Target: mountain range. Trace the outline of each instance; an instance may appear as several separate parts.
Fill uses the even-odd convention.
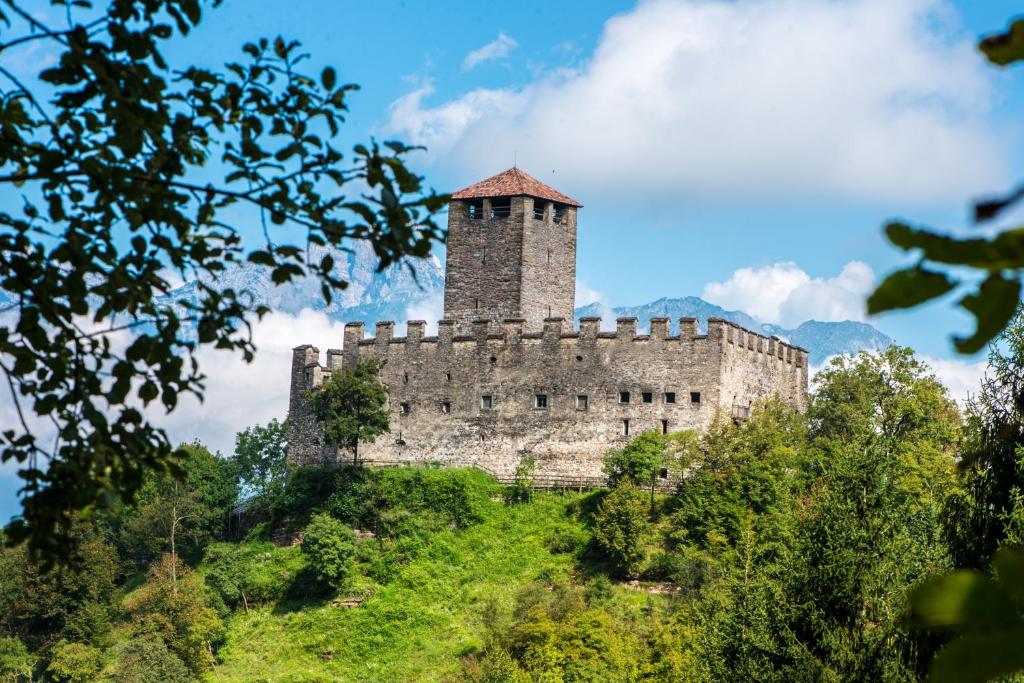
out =
[[[325,303],[320,293],[319,281],[309,277],[279,286],[273,285],[266,267],[245,263],[217,278],[220,287],[251,292],[257,302],[266,304],[274,311],[294,315],[305,309],[319,310],[335,321],[364,321],[370,329],[378,321],[390,319],[402,324],[408,319],[427,319],[440,317],[444,283],[443,267],[436,257],[412,260],[403,265],[393,265],[378,272],[375,266],[377,261],[369,243],[358,241],[347,251],[333,251],[338,270],[350,286],[336,294],[330,304]],[[828,322],[809,320],[791,329],[763,322],[743,312],[728,310],[694,296],[661,299],[641,305],[608,307],[600,303],[592,303],[576,308],[575,317],[601,316],[606,327],[614,330],[614,319],[623,315],[639,318],[638,329],[645,330],[651,317],[669,317],[675,327],[680,317],[694,317],[705,330],[708,317],[720,317],[768,336],[777,336],[808,350],[812,365],[820,365],[831,356],[887,348],[893,340],[868,323],[850,321]],[[182,284],[161,298],[171,305],[195,300],[198,295],[197,281]],[[0,290],[0,311],[13,301],[13,296]],[[6,315],[0,314],[0,326],[13,324],[14,311],[8,310]],[[319,259],[320,253],[310,253],[310,259]]]

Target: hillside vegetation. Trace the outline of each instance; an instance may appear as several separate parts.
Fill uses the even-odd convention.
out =
[[[764,403],[743,425],[721,420],[705,434],[643,434],[606,458],[610,488],[579,492],[531,491],[527,461],[515,486],[503,487],[479,470],[427,468],[290,469],[284,466],[284,427],[277,423],[245,430],[232,457],[217,457],[198,444],[189,446],[184,484],[167,475],[151,476],[134,503],[78,524],[80,563],[74,571],[46,569],[17,547],[1,555],[0,670],[8,680],[87,681],[476,681],[921,681],[949,635],[922,629],[909,618],[914,587],[957,566],[986,567],[997,549],[1020,538],[1019,467],[956,466],[956,459],[992,439],[997,384],[962,417],[943,389],[907,349],[892,349],[836,361],[820,375],[806,415],[777,402]],[[664,466],[686,474],[675,491],[652,493],[651,477]],[[1014,459],[1015,448],[990,455]]]

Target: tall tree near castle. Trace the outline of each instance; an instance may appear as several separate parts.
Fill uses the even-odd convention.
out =
[[[868,300],[868,313],[875,313],[916,306],[947,294],[961,285],[961,272],[973,270],[977,279],[974,291],[961,298],[959,304],[976,318],[976,330],[970,337],[954,337],[955,347],[963,353],[976,353],[1007,327],[1021,299],[1021,279],[1024,275],[1024,225],[1002,231],[992,237],[957,239],[923,228],[916,228],[903,221],[894,221],[885,226],[886,237],[896,246],[906,251],[916,251],[921,256],[916,264],[890,274]],[[1024,18],[1013,22],[1007,32],[990,36],[982,40],[979,47],[988,60],[1001,68],[1024,60]],[[974,222],[981,225],[991,222],[1012,206],[1024,200],[1024,183],[1006,194],[979,200],[974,205]]]
[[[314,413],[323,426],[325,439],[328,444],[351,452],[354,466],[359,462],[358,448],[360,443],[371,443],[380,435],[389,431],[389,416],[387,408],[387,392],[379,377],[384,362],[378,359],[370,359],[334,372],[328,380],[310,394],[311,403]]]
[[[241,291],[217,288],[218,275],[244,260],[264,267],[277,285],[308,274],[320,280],[324,299],[345,286],[330,255],[310,259],[308,246],[341,246],[351,239],[369,240],[383,268],[408,256],[425,256],[443,233],[432,219],[447,198],[425,191],[422,180],[404,165],[409,148],[398,142],[358,144],[347,157],[334,146],[354,85],[339,83],[332,67],[315,76],[303,72],[300,45],[280,37],[241,45],[241,60],[217,71],[171,61],[162,53],[168,39],[185,40],[202,18],[200,0],[112,0],[95,8],[89,0],[51,0],[63,20],[53,24],[17,0],[0,0],[0,54],[25,45],[58,52],[58,60],[30,80],[0,65],[0,189],[6,197],[22,196],[18,209],[9,201],[0,213],[0,296],[16,324],[0,330],[0,369],[17,418],[0,429],[0,461],[17,464],[23,482],[23,515],[7,530],[9,543],[28,541],[33,551],[64,559],[72,555],[71,521],[82,511],[132,497],[152,468],[182,472],[167,436],[139,407],[154,403],[173,411],[181,394],[203,397],[204,377],[195,353],[205,345],[253,359],[252,323],[268,311]],[[176,277],[198,280],[197,300],[172,305],[160,300]],[[241,222],[262,224],[262,240],[243,244]],[[126,346],[115,342],[115,334],[129,330],[134,335]]]

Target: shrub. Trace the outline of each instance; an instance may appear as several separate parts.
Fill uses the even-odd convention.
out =
[[[277,548],[265,541],[238,544],[220,543],[211,545],[207,550],[203,565],[206,585],[230,608],[235,609],[240,606],[247,610],[251,606],[270,603],[283,597],[294,579],[303,567],[303,556],[294,548]]]
[[[309,563],[311,569],[319,582],[337,590],[342,588],[349,573],[355,552],[355,534],[344,523],[325,513],[321,513],[314,516],[305,530],[301,548]]]
[[[8,637],[0,637],[0,680],[14,682],[23,680],[28,681],[32,680],[32,673],[35,666],[35,657],[29,653],[24,644],[16,638]]]
[[[505,491],[505,499],[507,503],[512,504],[531,500],[534,486],[533,472],[536,465],[536,459],[533,457],[526,457],[521,460],[516,469],[514,483]]]
[[[643,493],[630,484],[622,483],[611,491],[600,504],[593,517],[594,537],[598,545],[621,570],[628,574],[635,573],[644,559],[644,541],[650,529],[648,506]]]
[[[70,643],[66,641],[61,641],[53,648],[50,662],[47,667],[47,672],[53,680],[62,683],[88,683],[94,680],[104,666],[104,659],[102,651],[92,646],[80,643]]]
[[[491,476],[474,469],[410,468],[385,468],[374,473],[367,503],[368,517],[365,521],[376,528],[383,511],[403,509],[412,512],[431,512],[440,516],[443,523],[465,528],[482,521],[488,509],[492,505],[491,496],[500,492],[500,488]]]
[[[110,677],[114,683],[189,683],[193,680],[181,659],[168,649],[162,639],[154,635],[132,638],[115,649],[116,663]]]

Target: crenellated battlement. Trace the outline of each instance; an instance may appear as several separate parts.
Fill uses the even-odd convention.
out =
[[[366,336],[365,324],[361,322],[346,323],[344,330],[344,348],[365,347],[379,347],[383,345],[432,345],[472,344],[495,341],[507,344],[516,344],[522,341],[577,340],[584,346],[602,340],[641,342],[690,342],[709,339],[723,341],[737,349],[763,354],[800,366],[807,363],[807,350],[788,343],[776,336],[768,337],[721,318],[709,318],[707,334],[700,333],[697,319],[688,316],[678,319],[678,334],[669,334],[670,319],[662,317],[650,318],[650,333],[644,334],[638,333],[638,319],[634,317],[617,317],[615,331],[602,331],[600,317],[585,317],[580,319],[578,329],[571,325],[566,329],[564,318],[546,318],[543,323],[543,330],[538,332],[524,332],[524,320],[519,318],[504,319],[499,326],[487,319],[472,321],[473,334],[455,335],[455,321],[439,320],[437,335],[425,335],[427,323],[421,320],[408,321],[406,336],[394,336],[395,321],[381,321],[376,323],[376,336]],[[344,354],[343,349],[333,353]]]

